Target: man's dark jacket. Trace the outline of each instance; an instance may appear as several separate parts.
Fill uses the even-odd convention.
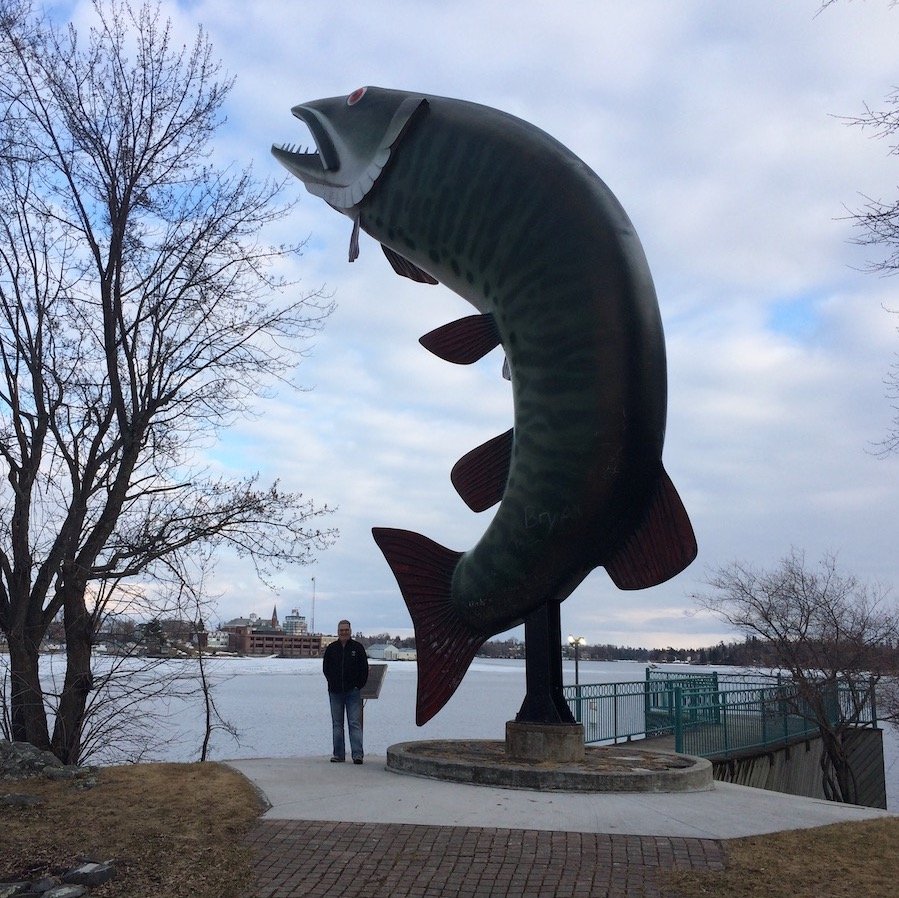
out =
[[[349,639],[344,646],[338,641],[333,642],[326,648],[323,660],[323,670],[328,683],[328,692],[348,692],[355,688],[363,688],[367,681],[369,672],[367,656],[364,647],[357,641]]]

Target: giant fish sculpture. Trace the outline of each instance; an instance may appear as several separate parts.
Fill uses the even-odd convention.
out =
[[[484,640],[517,625],[546,603],[564,601],[595,566],[603,566],[619,589],[648,588],[671,578],[692,562],[698,550],[688,516],[661,460],[666,420],[666,366],[664,340],[654,287],[641,244],[626,213],[602,180],[579,158],[542,130],[509,114],[471,102],[367,86],[344,96],[300,104],[291,111],[310,128],[317,149],[310,152],[274,145],[272,154],[314,194],[353,221],[349,261],[357,257],[360,229],[379,242],[396,273],[426,283],[442,283],[472,304],[478,312],[422,336],[423,346],[450,362],[470,364],[502,344],[513,392],[514,428],[465,455],[453,469],[452,480],[461,497],[477,512],[501,503],[480,541],[467,552],[452,551],[415,532],[377,527],[372,532],[399,584],[415,628],[418,665],[417,723],[423,724],[447,703]]]

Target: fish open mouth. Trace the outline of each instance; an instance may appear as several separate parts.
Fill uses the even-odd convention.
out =
[[[277,160],[289,171],[305,183],[312,181],[322,181],[324,175],[327,170],[321,155],[317,150],[304,148],[300,145],[283,144],[272,146],[271,151]]]
[[[324,173],[337,171],[340,166],[339,156],[323,122],[320,121],[315,110],[299,105],[291,110],[293,114],[307,125],[315,143],[315,148],[305,148],[300,144],[284,144],[272,146],[272,153],[286,168],[303,181],[320,179]]]

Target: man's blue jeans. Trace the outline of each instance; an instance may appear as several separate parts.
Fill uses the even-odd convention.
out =
[[[351,755],[354,760],[363,758],[362,700],[360,689],[354,689],[347,692],[329,692],[332,721],[333,741],[333,757],[345,760],[344,715],[348,725]]]

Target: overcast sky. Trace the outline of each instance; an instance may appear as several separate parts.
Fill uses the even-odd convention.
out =
[[[312,142],[290,106],[370,84],[468,99],[512,112],[549,132],[585,160],[614,191],[638,230],[655,280],[668,347],[669,405],[665,463],[691,517],[700,547],[697,562],[671,582],[642,592],[619,592],[600,568],[562,606],[562,629],[596,642],[651,646],[701,646],[734,635],[690,601],[714,568],[737,559],[768,568],[796,546],[812,561],[836,551],[844,573],[899,586],[895,523],[899,494],[899,458],[880,459],[871,451],[892,420],[883,380],[896,356],[899,282],[861,270],[878,252],[854,245],[847,210],[862,207],[865,196],[890,201],[899,194],[899,161],[886,143],[847,125],[843,119],[879,107],[899,84],[899,12],[886,1],[840,2],[820,12],[819,0],[554,2],[479,0],[378,0],[332,4],[301,0],[208,0],[164,3],[187,42],[202,24],[226,70],[237,78],[215,153],[266,176],[283,174],[268,150],[273,142]],[[418,336],[472,310],[444,287],[425,287],[395,276],[376,243],[363,234],[360,260],[346,264],[350,223],[292,181],[287,194],[301,200],[278,237],[310,238],[297,268],[303,288],[332,290],[338,307],[297,373],[307,392],[282,391],[260,406],[258,419],[235,426],[210,455],[213,465],[240,472],[255,471],[338,509],[331,519],[342,537],[315,565],[286,570],[277,596],[261,587],[246,567],[225,558],[216,573],[220,618],[298,608],[311,619],[315,577],[315,629],[331,633],[344,615],[361,631],[411,634],[411,623],[391,572],[369,534],[373,525],[412,529],[458,551],[473,547],[493,514],[469,512],[450,485],[449,470],[461,455],[512,425],[511,391],[500,376],[501,350],[468,369],[447,364],[418,346]]]

